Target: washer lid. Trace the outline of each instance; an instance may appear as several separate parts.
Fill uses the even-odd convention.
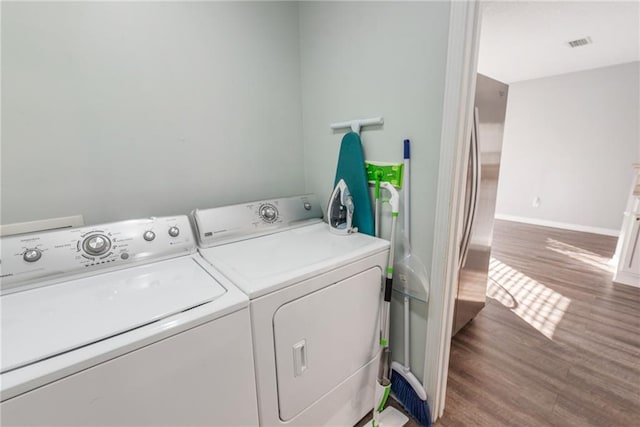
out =
[[[28,290],[2,296],[0,339],[2,343],[1,368],[2,373],[94,343],[181,312],[218,298],[227,291],[189,256],[174,259]]]
[[[283,288],[305,279],[348,264],[365,257],[388,249],[390,242],[359,233],[348,235],[338,235],[330,232],[327,223],[319,223],[260,237],[200,250],[201,254],[229,279],[252,299]]]

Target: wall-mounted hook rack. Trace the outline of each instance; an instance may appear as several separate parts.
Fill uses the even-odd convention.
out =
[[[359,134],[362,127],[366,126],[377,125],[383,125],[384,121],[383,117],[374,117],[376,118],[360,119],[330,124],[330,128],[335,130],[345,128],[351,128],[352,131]]]

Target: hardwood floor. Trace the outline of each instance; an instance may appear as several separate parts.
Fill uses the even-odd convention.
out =
[[[444,427],[459,426],[640,426],[640,289],[612,282],[612,268],[607,265],[615,250],[616,238],[496,220],[487,304],[478,316],[454,337],[452,344],[445,414],[435,425]]]

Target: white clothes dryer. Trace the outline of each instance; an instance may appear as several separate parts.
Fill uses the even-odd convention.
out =
[[[1,405],[2,423],[8,425],[221,425],[254,425],[258,423],[255,380],[247,297],[207,264],[195,251],[195,240],[187,216],[177,216],[127,221],[96,226],[26,234],[2,238],[1,277]]]
[[[380,335],[379,317],[383,279],[390,243],[364,234],[338,235],[330,232],[328,224],[322,222],[322,212],[314,195],[306,195],[193,211],[201,255],[250,297],[250,304],[260,424],[267,426],[286,425],[305,426],[328,425],[352,426],[372,409]]]

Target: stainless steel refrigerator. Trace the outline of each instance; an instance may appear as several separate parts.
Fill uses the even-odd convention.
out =
[[[459,282],[454,314],[453,335],[475,317],[485,304],[494,220],[502,144],[507,103],[508,85],[478,73],[476,85],[474,122],[473,124],[464,204],[465,214],[463,221],[463,235],[460,245]]]

